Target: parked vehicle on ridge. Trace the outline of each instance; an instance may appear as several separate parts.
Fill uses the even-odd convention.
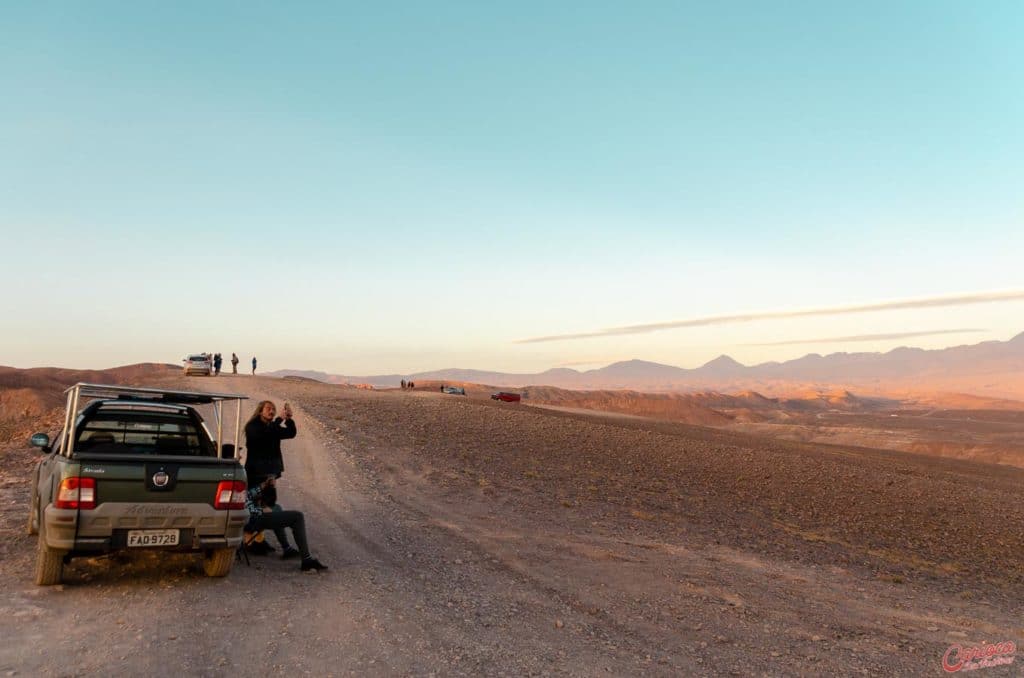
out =
[[[213,366],[212,357],[204,353],[202,354],[189,354],[183,361],[183,371],[185,376],[197,375],[204,376],[211,376],[213,372]]]

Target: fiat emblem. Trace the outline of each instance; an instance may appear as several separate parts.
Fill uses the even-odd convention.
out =
[[[159,487],[163,487],[167,485],[171,477],[164,471],[158,471],[152,478],[154,486]]]

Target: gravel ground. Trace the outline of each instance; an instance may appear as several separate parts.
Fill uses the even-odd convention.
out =
[[[296,380],[223,377],[160,382],[290,400],[297,409],[300,437],[284,444],[287,468],[280,490],[282,504],[306,511],[314,553],[332,567],[321,575],[300,574],[294,564],[268,557],[237,567],[226,580],[205,580],[193,558],[140,555],[73,562],[63,587],[37,588],[30,583],[35,540],[23,534],[32,451],[8,446],[0,476],[0,574],[8,581],[0,605],[0,675],[222,675],[224,671],[327,675],[935,675],[949,645],[1024,641],[1021,620],[1024,547],[1021,470],[898,453],[789,443],[683,425],[581,415],[428,392],[374,392]],[[985,676],[1019,675],[1016,665],[984,669]]]

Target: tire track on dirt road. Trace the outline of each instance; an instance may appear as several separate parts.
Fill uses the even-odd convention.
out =
[[[336,563],[368,564],[375,563],[398,568],[401,564],[381,541],[379,535],[372,534],[365,528],[369,525],[380,526],[380,516],[371,513],[374,502],[360,482],[362,472],[352,464],[346,451],[333,455],[321,441],[327,437],[323,425],[299,406],[292,403],[297,429],[296,438],[282,442],[285,470],[279,490],[284,508],[302,510],[307,516],[306,526],[312,553],[328,552]],[[286,399],[248,387],[245,392],[255,401],[270,400],[280,405]]]
[[[353,439],[369,444],[354,431],[347,435],[329,434],[325,429],[331,423],[317,420],[292,400],[299,428],[296,440],[284,442],[286,487],[283,504],[288,508],[295,502],[310,515],[311,548],[315,553],[326,546],[332,555],[355,544],[362,552],[355,562],[342,564],[346,577],[354,565],[365,579],[364,588],[375,609],[394,618],[415,620],[419,627],[415,641],[429,647],[441,647],[462,660],[472,657],[479,667],[529,666],[541,656],[557,657],[561,653],[576,656],[583,666],[617,666],[615,674],[630,670],[645,641],[640,632],[606,615],[594,612],[589,605],[531,571],[529,565],[511,563],[500,545],[486,538],[471,514],[442,509],[410,487],[400,492],[372,470],[358,468],[353,458]],[[555,637],[572,633],[574,648],[554,646],[550,629],[555,629]],[[575,619],[572,630],[557,631],[555,619]],[[318,543],[326,528],[341,532]],[[509,625],[519,629],[509,636]],[[609,652],[609,644],[620,650]]]

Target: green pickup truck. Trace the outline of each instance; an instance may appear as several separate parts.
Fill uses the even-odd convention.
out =
[[[242,395],[202,393],[79,383],[69,389],[63,429],[53,442],[45,432],[32,436],[32,443],[45,455],[33,473],[28,531],[38,535],[35,581],[39,586],[61,583],[64,565],[75,557],[148,549],[201,553],[206,575],[220,578],[230,571],[248,516],[245,509],[246,475],[238,456]],[[235,402],[234,443],[223,444],[223,405],[230,400]],[[212,405],[216,425],[214,438],[196,407]]]

